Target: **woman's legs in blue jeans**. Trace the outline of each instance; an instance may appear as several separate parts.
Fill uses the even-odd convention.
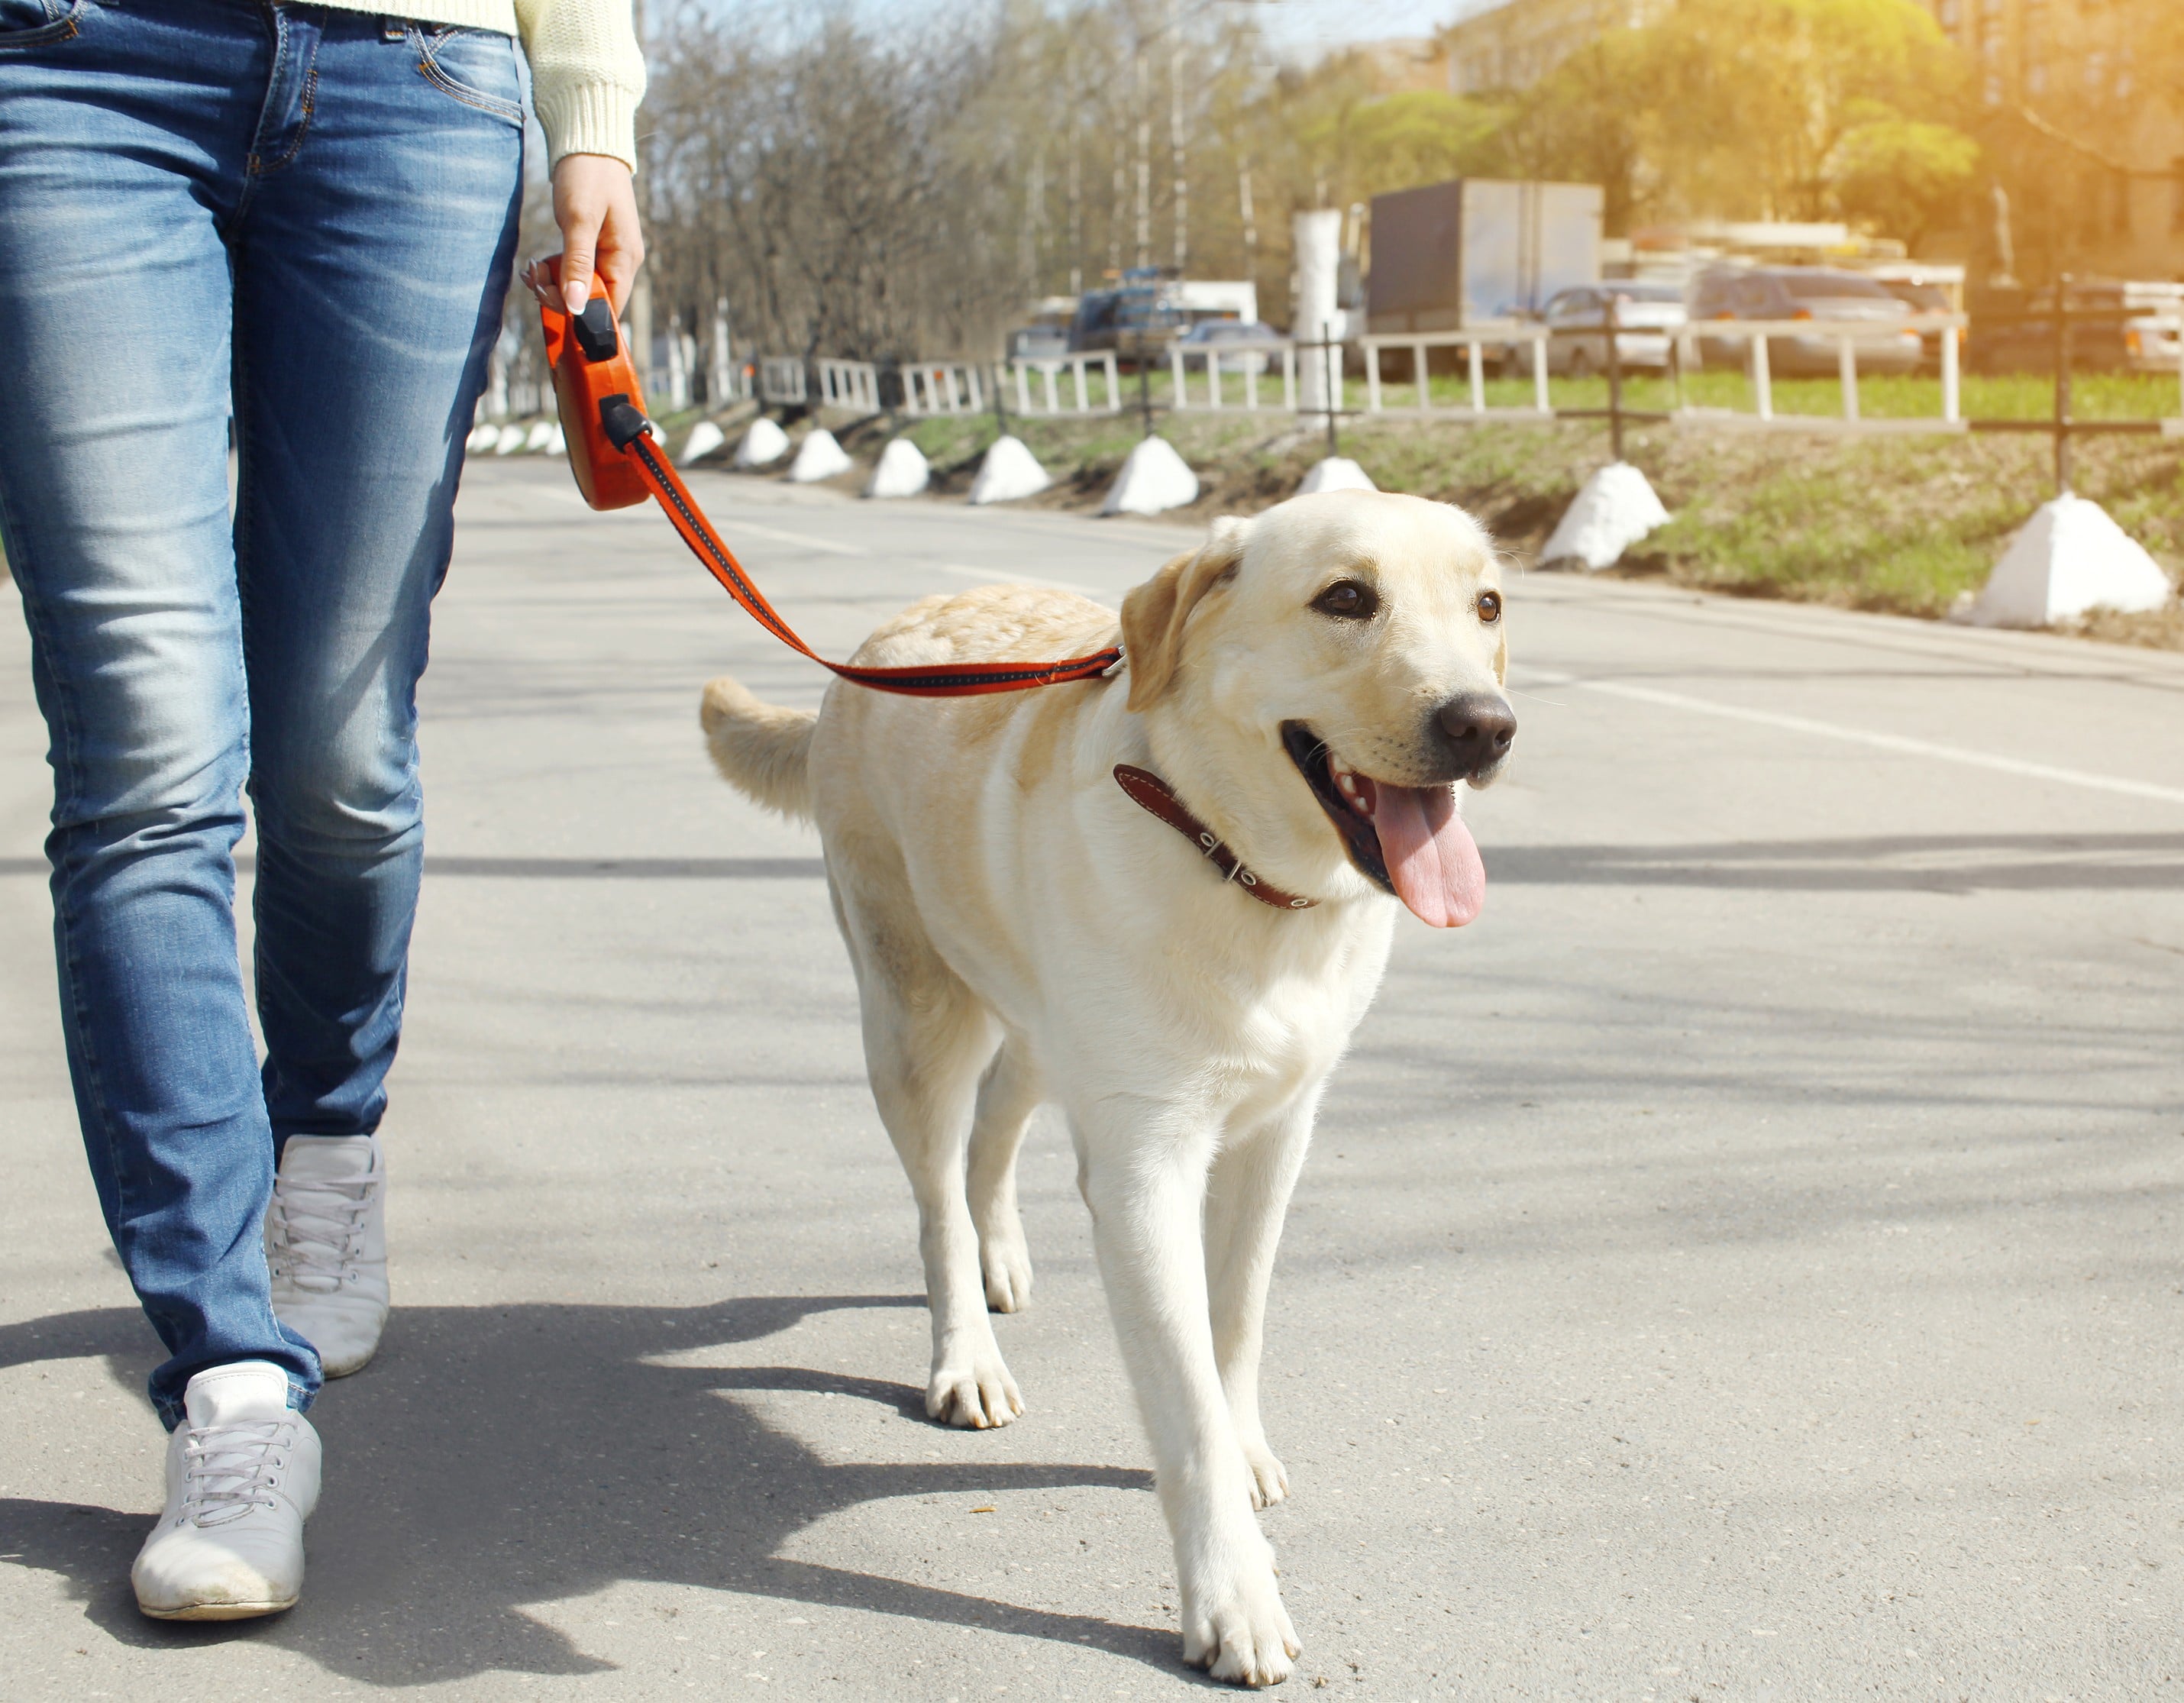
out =
[[[169,1422],[192,1372],[242,1358],[282,1365],[299,1405],[316,1389],[317,1357],[272,1317],[260,1235],[279,1138],[370,1132],[383,1111],[421,854],[413,710],[432,596],[445,568],[460,448],[509,275],[521,167],[513,43],[485,35],[448,43],[423,76],[419,42],[370,16],[215,0],[164,0],[156,8],[86,6],[67,38],[16,49],[0,34],[0,310],[16,364],[0,416],[0,522],[26,613],[56,783],[51,856],[62,1018],[89,1160],[115,1245],[171,1357],[153,1377],[153,1397]],[[257,810],[259,1008],[269,1052],[261,1084],[237,956],[232,861],[246,779]],[[231,536],[225,476],[231,402],[242,479]]]

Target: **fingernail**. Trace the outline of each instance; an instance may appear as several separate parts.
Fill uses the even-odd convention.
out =
[[[581,315],[588,299],[588,291],[582,286],[572,281],[565,284],[564,293],[569,312],[573,315]]]

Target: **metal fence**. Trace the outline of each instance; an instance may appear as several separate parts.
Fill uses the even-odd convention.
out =
[[[1261,377],[1279,368],[1282,410],[1294,412],[1297,407],[1296,345],[1285,342],[1277,345],[1256,345],[1225,352],[1213,346],[1187,348],[1178,343],[1171,347],[1169,360],[1173,387],[1173,407],[1186,410],[1260,410]],[[1195,359],[1200,367],[1201,398],[1193,399],[1188,370]],[[1236,387],[1233,392],[1224,387],[1224,377]]]
[[[880,412],[880,370],[875,363],[822,358],[816,362],[821,388],[820,401],[825,405],[857,409],[868,414]]]
[[[1965,315],[1929,312],[1884,321],[1708,320],[1671,327],[1618,326],[1613,302],[1601,326],[1554,328],[1530,320],[1496,319],[1444,333],[1368,335],[1354,341],[1362,357],[1364,407],[1305,408],[1299,385],[1301,351],[1336,347],[1285,341],[1240,348],[1173,344],[1139,353],[1134,398],[1125,392],[1117,352],[1103,351],[986,365],[957,359],[890,363],[780,355],[735,369],[729,382],[709,373],[707,387],[782,409],[822,405],[871,415],[897,408],[913,417],[1013,410],[1025,418],[1116,415],[1130,409],[1162,412],[1277,411],[1323,418],[1389,415],[1456,420],[1607,420],[1619,456],[1624,424],[1647,420],[1692,428],[1730,427],[1871,432],[2039,432],[2053,437],[2058,486],[2068,487],[2071,440],[2089,433],[2158,433],[2184,440],[2184,305],[2153,315],[2132,307],[2131,326],[2178,339],[2176,415],[2164,419],[2081,419],[2071,411],[2075,328],[2091,320],[2114,320],[2116,309],[2079,306],[2066,276],[2042,307],[2015,317],[2052,333],[2055,398],[2048,418],[1966,418],[1962,401]],[[1861,352],[1908,333],[1930,340],[1940,381],[1936,412],[1919,417],[1870,417],[1861,405]],[[1838,415],[1783,414],[1776,408],[1774,350],[1783,342],[1834,344]],[[505,334],[496,346],[480,420],[527,417],[551,406],[540,365],[526,343]],[[1608,386],[1607,407],[1556,407],[1552,391],[1554,343],[1565,337],[1602,343]],[[1635,409],[1624,403],[1624,337],[1634,331],[1668,338],[1673,407]],[[1741,345],[1750,410],[1686,406],[1684,377],[1706,370],[1705,346]],[[1439,351],[1461,350],[1464,402],[1435,403],[1432,365]],[[1529,378],[1529,405],[1489,405],[1488,366]],[[1165,365],[1170,394],[1156,403],[1148,374]]]
[[[802,405],[808,400],[808,383],[806,363],[800,356],[762,356],[760,362],[758,395],[764,403],[782,406]]]
[[[986,406],[978,365],[968,361],[944,360],[905,364],[900,370],[903,390],[903,411],[913,416],[978,413]]]
[[[1051,358],[1020,359],[1006,364],[1001,371],[1013,384],[1015,409],[1020,415],[1031,417],[1118,413],[1123,407],[1117,356],[1112,350]],[[1089,376],[1096,373],[1103,385],[1101,399],[1096,405],[1091,399]],[[1062,380],[1067,375],[1066,392]]]
[[[1630,336],[1630,328],[1557,331],[1529,320],[1485,321],[1460,331],[1368,337],[1362,339],[1367,387],[1367,412],[1537,419],[1587,415],[1597,410],[1557,410],[1551,402],[1551,345],[1557,336],[1598,337],[1609,347],[1611,361],[1620,365],[1615,335]],[[1742,342],[1754,406],[1750,419],[1764,423],[1776,420],[1769,356],[1770,339],[1827,340],[1836,343],[1843,420],[1861,424],[1858,348],[1899,341],[1904,332],[1938,333],[1941,350],[1941,403],[1934,426],[1960,429],[1960,340],[1966,321],[1962,314],[1926,314],[1881,322],[1838,325],[1818,321],[1708,320],[1667,331],[1674,352],[1671,377],[1702,370],[1700,341]],[[1529,351],[1524,364],[1532,384],[1534,401],[1529,408],[1490,408],[1486,402],[1485,370],[1489,358],[1505,369],[1520,346]],[[1461,348],[1464,352],[1469,402],[1465,409],[1435,408],[1430,398],[1430,351]],[[1391,403],[1382,359],[1389,352],[1407,353],[1414,403]],[[1873,422],[1879,430],[1916,429],[1921,421]],[[1679,409],[1677,418],[1719,419]],[[1788,416],[1788,423],[1809,424],[1814,416]]]

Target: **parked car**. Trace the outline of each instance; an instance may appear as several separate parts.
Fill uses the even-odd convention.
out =
[[[1547,355],[1550,372],[1581,377],[1608,370],[1607,303],[1611,295],[1615,298],[1618,327],[1616,351],[1623,369],[1666,371],[1671,362],[1674,333],[1686,320],[1682,290],[1671,285],[1635,281],[1611,281],[1563,291],[1547,303],[1543,317],[1552,337]]]
[[[1986,372],[2053,372],[2056,349],[2055,287],[2009,284],[1981,286],[1970,292],[1968,304],[1972,329],[1970,348],[1977,370]],[[2150,317],[2131,311],[2127,286],[2113,280],[2073,280],[2069,295],[2072,370],[2076,371],[2120,371],[2133,366],[2129,333],[2131,320]],[[2142,348],[2148,341],[2142,330]]]
[[[2184,361],[2184,335],[2180,335],[2179,320],[2184,319],[2184,282],[2125,283],[2124,287],[2126,359],[2131,370],[2176,374]]]
[[[2126,320],[2125,327],[2126,358],[2130,370],[2176,375],[2184,365],[2184,338],[2176,328],[2178,309],[2162,314],[2137,314]]]
[[[1747,270],[1716,269],[1702,275],[1689,294],[1688,316],[1692,324],[1724,320],[1814,321],[1814,334],[1776,336],[1767,338],[1769,369],[1775,376],[1834,375],[1839,370],[1839,342],[1834,328],[1858,327],[1864,332],[1856,342],[1856,359],[1861,373],[1907,373],[1917,370],[1924,353],[1919,333],[1900,324],[1910,315],[1908,307],[1880,283],[1861,274],[1831,268],[1783,266]],[[1706,337],[1702,332],[1696,341],[1702,364],[1742,366],[1749,360],[1748,339]]]
[[[1062,326],[1042,324],[1017,329],[1009,333],[1006,343],[1006,359],[1010,361],[1039,361],[1064,359],[1070,353],[1068,330]]]
[[[1917,315],[1947,313],[1952,309],[1948,292],[1936,284],[1898,279],[1879,279],[1875,281],[1905,305],[1911,314]],[[1941,365],[1943,333],[1938,329],[1922,331],[1922,369],[1937,372]],[[1959,331],[1959,355],[1964,353],[1963,333]]]
[[[1178,347],[1187,353],[1215,353],[1223,373],[1262,373],[1278,360],[1287,339],[1272,327],[1257,321],[1230,320],[1206,320],[1195,324],[1178,339]]]
[[[1514,337],[1505,342],[1480,342],[1478,355],[1496,378],[1528,378],[1531,374],[1531,338]],[[1528,308],[1520,301],[1503,301],[1491,316],[1523,326],[1538,326],[1545,315],[1536,308]]]
[[[1167,276],[1161,269],[1148,267],[1125,270],[1118,287],[1084,292],[1068,336],[1071,353],[1114,350],[1128,360],[1141,353],[1164,359],[1168,347],[1185,329],[1187,314],[1177,303]]]

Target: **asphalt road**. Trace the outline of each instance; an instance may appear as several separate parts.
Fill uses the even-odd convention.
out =
[[[1306,1652],[1290,1688],[1377,1699],[2148,1699],[2184,1694],[2184,659],[1537,576],[1510,597],[1522,728],[1515,770],[1470,810],[1490,876],[1485,919],[1457,934],[1401,929],[1390,976],[1334,1084],[1284,1248],[1268,1333],[1268,1425],[1295,1494],[1267,1517]],[[426,694],[431,866],[387,1137],[397,1311],[379,1361],[319,1404],[329,1470],[304,1606],[276,1622],[177,1628],[138,1618],[124,1575],[156,1500],[159,1433],[138,1392],[154,1354],[99,1227],[68,1103],[51,983],[41,839],[47,785],[19,622],[0,623],[0,1695],[184,1699],[437,1690],[465,1697],[1168,1698],[1209,1689],[1180,1667],[1167,1548],[1059,1129],[1042,1120],[1023,1161],[1036,1301],[999,1327],[1029,1411],[999,1433],[950,1433],[922,1417],[926,1342],[911,1200],[864,1088],[851,989],[811,836],[757,814],[712,777],[694,727],[699,685],[724,666],[782,700],[813,701],[820,679],[732,609],[653,515],[588,515],[557,467],[489,462],[472,470]],[[698,483],[773,596],[836,654],[913,595],[993,577],[1039,578],[1116,596],[1191,535],[1141,524],[850,500],[718,475]]]

